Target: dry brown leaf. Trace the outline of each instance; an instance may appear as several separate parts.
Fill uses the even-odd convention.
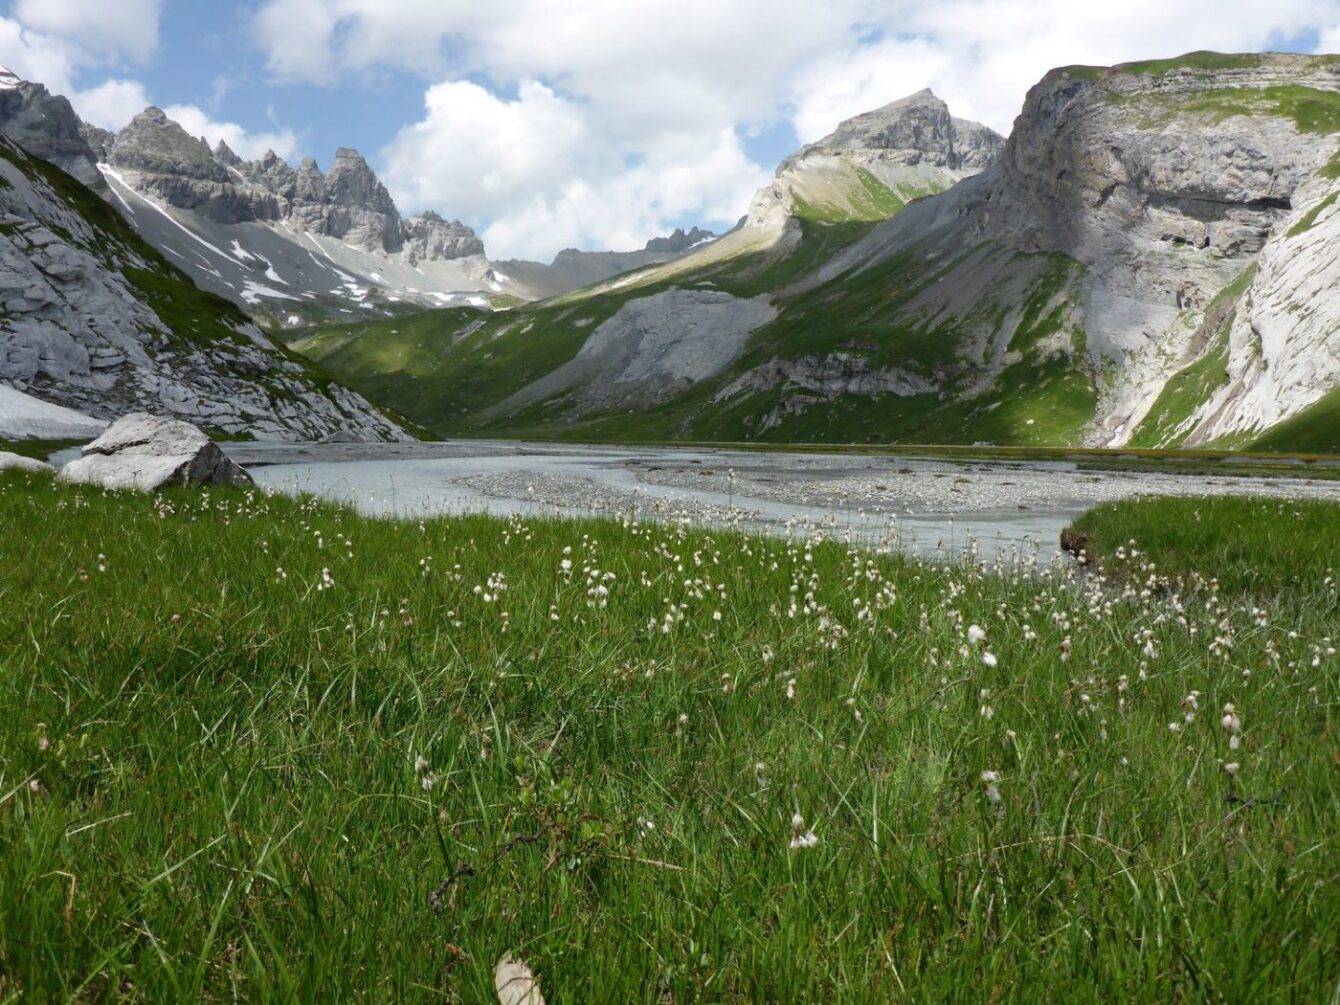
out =
[[[501,1005],[545,1005],[537,980],[525,962],[514,958],[507,952],[499,961],[495,970],[495,986]]]

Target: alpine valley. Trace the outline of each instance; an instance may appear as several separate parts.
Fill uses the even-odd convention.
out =
[[[81,123],[65,100],[10,76],[1,88],[0,285],[5,286],[0,379],[22,394],[102,419],[152,403],[232,435],[302,438],[347,431],[359,437],[403,437],[407,426],[438,436],[517,436],[599,440],[933,443],[1125,447],[1205,446],[1340,453],[1340,56],[1198,53],[1168,60],[1051,70],[1031,90],[1008,138],[959,117],[927,90],[838,124],[829,136],[788,156],[726,235],[680,231],[634,252],[563,252],[551,263],[491,261],[473,230],[434,211],[406,218],[358,152],[341,148],[327,170],[272,155],[247,163],[221,143],[213,148],[152,107],[114,136]]]

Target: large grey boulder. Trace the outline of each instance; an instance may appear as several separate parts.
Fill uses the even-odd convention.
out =
[[[168,486],[188,484],[241,485],[254,484],[249,474],[232,460],[200,429],[188,423],[141,413],[133,413],[116,421],[97,439],[82,448],[82,457],[64,466],[59,476],[62,481],[97,484],[107,488],[155,491]]]
[[[33,472],[48,472],[52,470],[51,466],[42,461],[6,451],[0,451],[0,472],[8,470],[19,470]]]

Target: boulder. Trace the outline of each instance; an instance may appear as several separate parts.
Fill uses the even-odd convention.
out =
[[[200,429],[186,422],[154,416],[147,413],[132,413],[116,421],[98,438],[81,449],[82,456],[63,467],[59,476],[62,481],[97,484],[107,488],[155,491],[167,486],[189,484],[254,485],[249,474],[232,460]]]
[[[6,451],[0,451],[0,472],[10,469],[34,472],[48,472],[52,470],[51,466],[42,461]]]

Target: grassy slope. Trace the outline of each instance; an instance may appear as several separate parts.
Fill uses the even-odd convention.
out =
[[[1182,442],[1188,431],[1182,428],[1196,411],[1228,382],[1229,338],[1238,303],[1249,288],[1257,271],[1253,264],[1215,297],[1205,312],[1207,326],[1213,322],[1213,330],[1198,357],[1169,378],[1156,400],[1131,436],[1130,447],[1141,448],[1167,446]]]
[[[1331,994],[1340,906],[1332,733],[1340,688],[1334,656],[1311,657],[1335,620],[1263,594],[1264,626],[1244,607],[1105,594],[1095,579],[1046,583],[919,566],[822,547],[611,523],[518,523],[460,518],[411,523],[364,520],[338,509],[233,491],[121,497],[12,476],[0,479],[0,681],[0,993],[31,1001],[133,995],[149,1000],[491,1000],[492,965],[506,951],[529,960],[551,1001],[953,1000],[971,988],[994,1000],[1318,1000]],[[1229,751],[1216,709],[1235,701],[1246,725],[1242,749]],[[967,623],[985,625],[998,666],[986,666],[964,643]],[[795,811],[818,838],[814,848],[788,849]],[[980,773],[998,771],[1002,804],[992,806]],[[437,780],[426,792],[413,762],[422,754]],[[1185,724],[1183,698],[1194,689],[1203,713]],[[588,606],[592,579],[608,588],[607,607]],[[438,914],[428,898],[452,875]],[[1241,763],[1236,783],[1218,761]]]
[[[1280,453],[1304,451],[1316,453],[1340,454],[1340,388],[1336,388],[1298,414],[1272,427],[1250,444],[1251,449]]]

